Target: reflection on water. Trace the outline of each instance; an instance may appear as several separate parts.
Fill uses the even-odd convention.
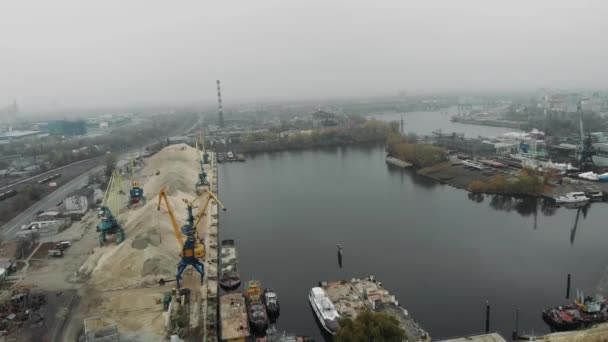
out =
[[[577,228],[578,228],[578,224],[581,212],[583,214],[583,218],[584,220],[587,216],[590,206],[591,206],[589,201],[582,207],[577,208],[577,213],[575,218],[574,225],[571,231],[570,241],[571,245],[573,245],[575,240]]]
[[[551,199],[545,198],[522,197],[505,195],[487,195],[476,193],[467,193],[468,200],[478,203],[482,203],[487,198],[489,198],[489,206],[493,209],[498,211],[515,212],[524,217],[534,216],[534,228],[536,231],[538,222],[537,219],[539,213],[545,216],[554,216],[558,208]],[[576,209],[576,213],[573,225],[570,234],[570,242],[573,246],[576,236],[577,228],[582,215],[582,219],[586,218],[592,204],[589,202],[584,205],[576,207],[564,207],[571,209]]]
[[[473,193],[468,193],[467,197],[472,201],[479,203],[483,202],[485,198],[489,198],[489,206],[493,209],[498,211],[515,212],[524,217],[527,217],[533,215],[538,215],[539,212],[546,216],[550,216],[554,215],[557,209],[551,200],[546,198],[537,198],[516,196],[504,195],[488,195]]]

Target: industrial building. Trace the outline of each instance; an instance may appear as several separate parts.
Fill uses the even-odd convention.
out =
[[[0,134],[0,141],[6,141],[22,139],[22,138],[29,137],[37,136],[42,134],[45,132],[30,130],[15,130],[11,131]]]
[[[59,136],[73,136],[84,135],[88,132],[84,121],[81,120],[77,121],[72,121],[62,120],[58,121],[49,122],[48,126],[48,130],[50,135]]]

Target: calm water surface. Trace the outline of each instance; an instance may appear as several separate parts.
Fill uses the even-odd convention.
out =
[[[606,281],[603,277],[608,263],[605,247],[608,235],[606,203],[593,204],[586,212],[569,209],[554,209],[538,203],[497,197],[469,197],[466,192],[419,177],[414,172],[392,168],[384,164],[384,146],[370,146],[260,154],[251,157],[244,163],[222,164],[219,171],[220,197],[229,210],[221,217],[221,238],[235,238],[238,244],[242,279],[261,279],[263,287],[273,287],[278,293],[282,308],[277,328],[321,338],[307,299],[308,291],[321,280],[347,279],[373,274],[394,294],[406,309],[436,338],[477,333],[484,330],[484,301],[489,300],[492,305],[492,329],[509,336],[514,327],[515,310],[520,307],[520,328],[528,332],[546,332],[539,312],[546,306],[564,303],[566,274],[573,273],[573,294],[577,288],[590,292],[599,290]],[[338,268],[336,257],[336,243],[344,245],[344,268]],[[577,227],[573,229],[578,212],[579,220]]]

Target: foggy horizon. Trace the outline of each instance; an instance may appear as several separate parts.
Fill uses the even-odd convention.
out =
[[[608,58],[603,35],[608,29],[603,19],[608,13],[608,3],[597,1],[512,1],[507,3],[482,1],[334,1],[302,1],[286,3],[276,0],[214,4],[196,2],[108,1],[92,3],[68,0],[31,4],[13,0],[3,5],[1,13],[3,52],[0,56],[0,108],[16,99],[21,108],[41,110],[98,106],[125,106],[164,104],[213,104],[216,97],[216,80],[220,78],[225,104],[269,100],[308,100],[317,98],[390,96],[399,93],[523,91],[541,88],[605,88],[608,70],[602,63]]]

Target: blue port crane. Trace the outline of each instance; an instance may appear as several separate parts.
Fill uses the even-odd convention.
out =
[[[102,246],[106,244],[108,235],[115,235],[117,243],[121,243],[125,238],[124,230],[118,221],[116,216],[119,216],[120,204],[120,194],[122,187],[122,180],[120,175],[115,169],[111,176],[103,198],[102,203],[98,211],[98,216],[101,220],[97,226],[97,230],[99,233],[99,245]]]
[[[143,188],[140,186],[135,174],[135,163],[132,155],[130,159],[131,173],[131,179],[132,187],[129,192],[129,200],[127,206],[130,208],[134,206],[141,205],[145,205],[146,201]]]
[[[196,142],[197,160],[200,168],[197,181],[195,187],[197,195],[202,193],[205,187],[210,187],[210,184],[207,178],[207,174],[204,169],[204,164],[209,164],[209,155],[206,150],[205,145],[204,139],[202,133],[201,134],[198,141]]]

